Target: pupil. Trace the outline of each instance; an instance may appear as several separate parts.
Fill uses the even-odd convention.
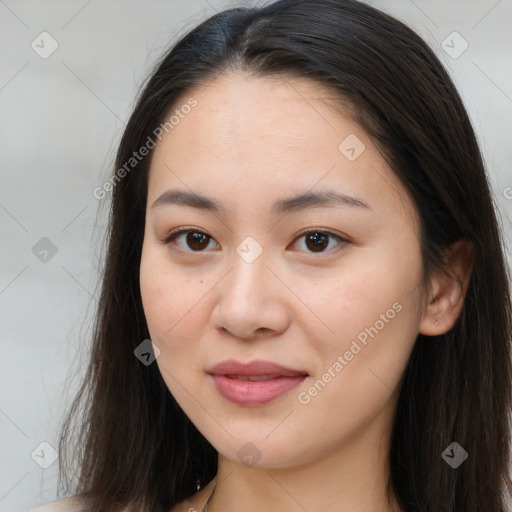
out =
[[[193,233],[188,233],[187,238],[187,242],[189,246],[193,249],[201,249],[205,248],[208,244],[204,244],[204,241],[207,240],[207,235],[205,235],[201,233],[195,232],[191,232]],[[199,244],[199,247],[196,246],[196,244]],[[203,244],[200,244],[202,240]]]
[[[318,249],[316,248],[324,249],[328,244],[327,240],[327,236],[324,234],[316,232],[312,234],[307,237],[307,241],[312,241],[313,243],[313,248]],[[322,241],[318,240],[318,238],[322,238],[324,240]]]

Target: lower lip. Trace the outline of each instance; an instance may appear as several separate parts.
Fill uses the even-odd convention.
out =
[[[242,406],[251,407],[262,405],[272,401],[297,386],[305,380],[306,376],[290,377],[280,377],[263,381],[252,381],[233,379],[227,377],[223,375],[211,375],[217,390],[224,398]]]

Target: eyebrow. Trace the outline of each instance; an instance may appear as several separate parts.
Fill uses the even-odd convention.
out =
[[[360,199],[337,192],[333,190],[327,190],[318,192],[307,192],[291,197],[278,200],[272,206],[271,213],[278,215],[291,213],[317,207],[347,206],[354,207],[358,207],[371,210],[371,208],[367,203]],[[153,209],[171,205],[186,206],[216,213],[226,215],[227,209],[217,200],[196,193],[173,189],[165,192],[158,197],[150,208]]]

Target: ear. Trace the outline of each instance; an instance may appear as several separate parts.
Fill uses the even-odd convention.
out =
[[[419,329],[419,333],[430,336],[442,335],[453,328],[463,308],[464,300],[469,284],[474,262],[474,246],[469,240],[461,239],[450,246],[445,257],[445,272],[437,269],[430,278],[430,294],[425,305]]]

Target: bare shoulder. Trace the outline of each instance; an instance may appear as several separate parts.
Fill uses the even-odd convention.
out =
[[[82,499],[78,496],[73,496],[66,498],[62,499],[51,502],[44,505],[29,509],[27,512],[77,512],[81,511]]]
[[[210,496],[211,495],[215,485],[215,478],[210,482],[202,489],[196,493],[192,496],[184,500],[178,504],[173,508],[171,512],[202,512],[207,501]]]

